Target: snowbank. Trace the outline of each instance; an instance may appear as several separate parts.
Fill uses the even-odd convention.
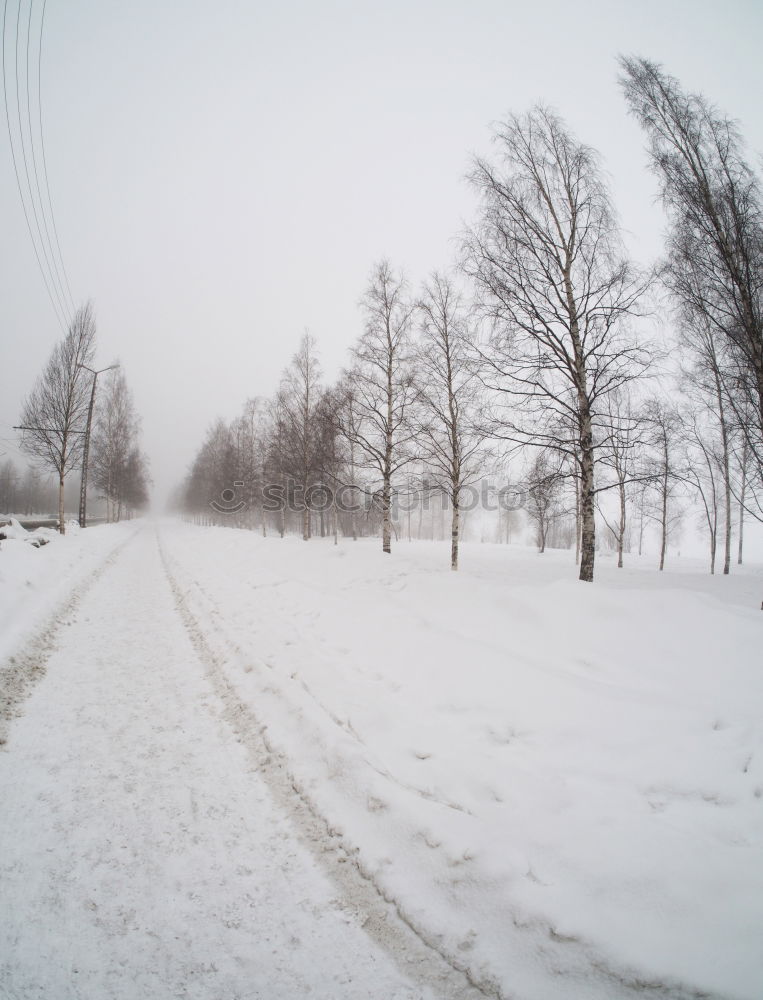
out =
[[[251,705],[300,786],[353,850],[361,866],[414,924],[481,980],[527,1000],[577,997],[610,999],[633,987],[662,996],[708,995],[758,1000],[763,976],[760,930],[763,925],[763,677],[761,657],[763,574],[758,570],[712,579],[697,562],[660,575],[651,566],[619,571],[602,559],[595,585],[578,584],[568,554],[486,546],[464,546],[462,571],[450,573],[444,546],[402,543],[386,558],[374,542],[332,544],[261,538],[247,532],[176,525],[162,529],[169,564],[240,698]]]
[[[97,526],[80,532],[78,525],[67,527],[67,534],[63,536],[47,527],[28,532],[15,519],[0,529],[7,539],[0,541],[0,661],[8,655],[38,629],[62,602],[107,558],[109,553],[135,531],[135,523]]]

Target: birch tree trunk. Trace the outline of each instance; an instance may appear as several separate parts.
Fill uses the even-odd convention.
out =
[[[668,477],[669,471],[668,462],[667,447],[665,450],[665,465],[663,474],[662,489],[661,531],[661,541],[659,571],[664,571],[667,541],[667,517],[668,495]]]
[[[619,485],[620,514],[618,540],[618,568],[623,568],[623,556],[624,538],[626,527],[626,506],[625,485],[621,478]]]
[[[458,570],[460,518],[460,507],[457,493],[453,498],[453,504],[451,524],[451,570]]]
[[[61,535],[65,534],[64,494],[64,483],[65,481],[63,473],[59,473],[59,501],[58,505],[59,511],[59,531]]]
[[[743,530],[744,524],[746,483],[747,459],[747,451],[748,445],[746,439],[743,444],[741,489],[739,505],[738,540],[738,552],[737,561],[738,565],[742,565],[743,559]]]
[[[579,580],[586,582],[593,582],[595,554],[594,474],[593,441],[590,414],[586,412],[582,416],[581,455],[581,554]]]
[[[724,563],[723,574],[727,576],[730,572],[731,554],[732,512],[731,487],[728,451],[728,445],[725,439],[726,434],[724,429],[723,457],[724,465],[724,490],[725,518],[724,541]]]
[[[718,364],[713,351],[715,388],[722,448],[722,469],[724,484],[725,523],[724,538],[724,561],[723,574],[728,575],[730,571],[732,514],[730,460],[730,453],[727,424],[723,399],[723,391],[720,379]]]
[[[575,474],[575,564],[578,565],[580,561],[581,545],[581,515],[580,492],[580,477]]]
[[[580,337],[579,317],[572,284],[570,251],[565,265],[564,280],[567,307],[570,325],[570,337],[574,354],[577,396],[578,401],[579,443],[581,459],[581,555],[579,579],[584,582],[592,582],[594,577],[595,547],[595,513],[594,454],[592,421],[586,371],[586,361]]]
[[[383,553],[391,554],[391,476],[393,440],[392,436],[393,418],[393,404],[394,398],[392,361],[394,357],[391,333],[387,322],[388,357],[387,364],[387,407],[383,477]]]
[[[389,476],[385,473],[383,484],[382,497],[382,522],[383,544],[383,553],[391,554],[391,486]]]
[[[354,443],[351,441],[350,459],[351,457],[351,476],[352,498],[351,525],[352,540],[357,542],[357,513],[356,509],[357,503],[357,498],[355,490],[355,458]]]

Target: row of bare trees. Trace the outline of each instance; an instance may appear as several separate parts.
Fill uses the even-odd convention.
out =
[[[120,367],[108,373],[103,388],[99,390],[98,407],[94,424],[90,468],[90,481],[97,496],[105,502],[107,522],[117,521],[145,508],[149,501],[149,489],[148,462],[140,447],[141,421],[136,411],[132,393]]]
[[[745,158],[743,142],[736,124],[702,96],[688,93],[662,67],[645,59],[623,58],[621,82],[628,106],[646,134],[651,162],[669,222],[667,250],[659,275],[670,296],[676,330],[676,345],[682,359],[681,382],[689,412],[672,416],[683,425],[685,475],[701,500],[711,540],[712,564],[719,532],[723,540],[724,573],[728,573],[731,560],[732,494],[740,505],[739,544],[745,512],[761,520],[761,481],[763,477],[763,210],[759,177]]]
[[[334,386],[324,387],[314,338],[305,333],[272,401],[251,400],[230,427],[219,421],[211,428],[193,464],[182,493],[185,510],[214,518],[214,500],[220,514],[239,513],[239,503],[250,513],[259,510],[259,523],[267,531],[268,512],[282,535],[299,512],[302,538],[311,537],[314,512],[322,534],[329,530],[357,536],[359,531],[380,528],[384,553],[392,549],[394,503],[411,504],[424,492],[447,496],[451,510],[451,563],[457,568],[461,491],[476,479],[485,449],[478,428],[478,380],[475,366],[474,335],[467,308],[451,277],[435,274],[414,300],[405,280],[386,260],[374,267],[363,302],[365,329],[352,349],[350,363]],[[241,484],[230,503],[215,501],[234,483]],[[329,497],[325,510],[314,498]]]
[[[54,509],[57,504],[57,489],[41,474],[41,470],[33,465],[26,465],[21,469],[12,458],[6,458],[0,464],[0,515],[16,514],[28,517],[34,514],[40,515]]]
[[[763,225],[760,180],[745,158],[742,139],[734,122],[714,108],[703,96],[688,93],[659,66],[644,59],[622,59],[622,83],[628,106],[647,134],[650,156],[670,225],[666,257],[661,275],[674,303],[679,337],[695,361],[691,374],[696,389],[715,410],[721,436],[725,437],[728,413],[733,414],[759,469],[763,461]]]
[[[695,406],[690,394],[680,396],[678,401],[669,401],[667,394],[649,396],[636,403],[631,391],[614,394],[609,402],[608,417],[611,433],[597,444],[601,475],[596,498],[596,514],[604,530],[601,542],[615,551],[618,567],[622,568],[626,550],[642,552],[645,527],[651,525],[657,536],[659,570],[665,567],[669,542],[690,517],[707,538],[710,573],[715,573],[718,552],[723,551],[723,572],[728,574],[733,557],[732,538],[736,532],[736,562],[742,564],[744,523],[747,512],[748,487],[753,465],[744,430],[728,423],[725,445],[718,431],[716,414]],[[527,513],[533,526],[540,551],[572,518],[578,542],[580,486],[554,445],[537,453],[528,471]]]
[[[147,461],[139,449],[139,424],[124,376],[120,371],[109,371],[105,389],[96,397],[97,373],[94,369],[96,349],[96,325],[92,306],[88,304],[77,310],[64,337],[55,345],[43,370],[23,405],[20,425],[22,449],[33,459],[35,476],[43,469],[55,476],[58,488],[58,519],[60,532],[65,534],[65,481],[72,472],[83,472],[83,460],[91,449],[89,482],[106,502],[109,519],[119,519],[123,514],[140,509],[148,503]]]
[[[733,512],[738,512],[740,554],[744,515],[760,517],[763,434],[763,342],[761,338],[761,255],[763,248],[758,178],[744,160],[737,130],[702,98],[684,94],[677,82],[647,60],[622,59],[622,84],[628,106],[643,125],[671,227],[665,260],[647,270],[635,266],[626,253],[597,153],[574,137],[560,118],[543,106],[509,118],[494,132],[495,154],[475,160],[470,177],[479,199],[478,216],[462,237],[458,278],[435,273],[414,297],[403,277],[385,260],[375,266],[362,302],[364,329],[350,352],[350,364],[333,387],[323,388],[313,339],[306,334],[272,401],[251,402],[234,426],[215,425],[198,455],[183,493],[186,509],[200,512],[227,482],[243,482],[248,506],[260,504],[264,528],[268,491],[289,489],[292,503],[279,510],[280,532],[287,531],[290,507],[299,511],[303,539],[312,533],[311,499],[317,486],[340,488],[373,501],[365,515],[380,532],[385,553],[392,550],[394,500],[409,491],[412,475],[420,499],[427,481],[447,499],[451,514],[451,566],[457,568],[461,509],[466,492],[499,457],[522,469],[525,506],[543,550],[555,524],[571,518],[582,581],[593,580],[598,520],[618,552],[618,566],[637,520],[640,549],[647,522],[658,525],[662,569],[671,531],[691,498],[700,511],[710,540],[712,569],[721,542],[724,573],[730,569]],[[667,293],[675,330],[672,343],[657,343],[647,332],[659,289]],[[327,511],[334,530],[357,533],[356,517],[335,504]]]

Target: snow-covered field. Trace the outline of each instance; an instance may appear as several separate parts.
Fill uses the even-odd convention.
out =
[[[449,572],[445,545],[401,543],[386,557],[377,542],[261,538],[253,533],[164,522],[158,527],[105,527],[10,558],[0,552],[0,595],[14,629],[2,652],[31,634],[68,589],[80,588],[113,549],[112,561],[59,630],[46,675],[20,709],[0,764],[0,795],[16,805],[3,819],[0,849],[4,927],[0,941],[0,996],[138,996],[116,986],[120,973],[151,996],[354,997],[496,996],[524,1000],[610,1000],[624,996],[759,999],[763,993],[763,659],[761,652],[763,573],[758,567],[711,579],[702,563],[684,560],[661,575],[648,563],[620,571],[600,558],[595,585],[579,584],[569,554],[466,544],[459,574]],[[241,822],[253,838],[263,809],[299,839],[297,875],[316,913],[324,892],[347,922],[322,921],[323,951],[297,901],[264,896],[276,912],[270,958],[261,949],[262,926],[241,920],[237,865],[256,872],[257,856],[241,862]],[[59,969],[79,920],[94,937],[77,959],[86,965],[104,928],[124,938],[106,973],[62,994],[32,985],[73,980]],[[209,875],[195,926],[189,931],[190,905],[157,907],[154,865],[181,864],[176,853]],[[233,816],[218,816],[219,840],[186,802],[225,786],[224,749],[235,777]],[[134,765],[153,746],[171,810],[161,825],[141,795],[153,772]],[[262,979],[247,992],[237,979],[249,934]],[[132,867],[110,864],[102,841],[115,837],[130,835]],[[69,801],[45,768],[63,751],[66,782],[84,802]],[[287,932],[291,913],[304,948],[290,980]],[[191,945],[202,946],[204,990],[189,987]],[[48,882],[36,850],[62,854],[55,889]],[[69,832],[62,840],[46,807],[56,788]],[[256,773],[238,760],[255,739],[262,743]],[[374,895],[389,901],[398,915],[369,917]],[[391,926],[397,921],[421,950],[405,965],[406,940]],[[226,936],[217,918],[227,903],[239,922]],[[438,976],[436,961],[461,972],[462,988]],[[86,890],[95,856],[110,876]],[[29,903],[18,875],[32,871],[37,879]],[[97,774],[119,776],[105,793]],[[106,922],[97,920],[99,906],[112,907]]]

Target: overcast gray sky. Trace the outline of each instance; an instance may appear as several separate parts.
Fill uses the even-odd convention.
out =
[[[556,108],[583,141],[600,149],[633,254],[646,263],[659,252],[663,225],[638,128],[628,117],[616,83],[618,52],[648,56],[739,120],[755,158],[763,148],[760,96],[763,91],[763,5],[758,1],[517,3],[495,0],[299,2],[124,0],[48,0],[43,52],[42,95],[48,170],[63,254],[76,301],[92,299],[97,313],[100,364],[120,358],[143,419],[144,442],[159,495],[180,481],[207,426],[216,416],[234,417],[248,395],[270,395],[306,326],[318,338],[325,372],[333,378],[361,326],[357,304],[373,261],[386,255],[415,282],[454,258],[454,238],[473,212],[473,198],[463,178],[473,152],[488,151],[490,122],[542,100]],[[42,283],[25,226],[4,126],[0,148],[0,450],[13,456],[9,428],[60,332]],[[14,25],[18,0],[8,0],[9,15]]]

